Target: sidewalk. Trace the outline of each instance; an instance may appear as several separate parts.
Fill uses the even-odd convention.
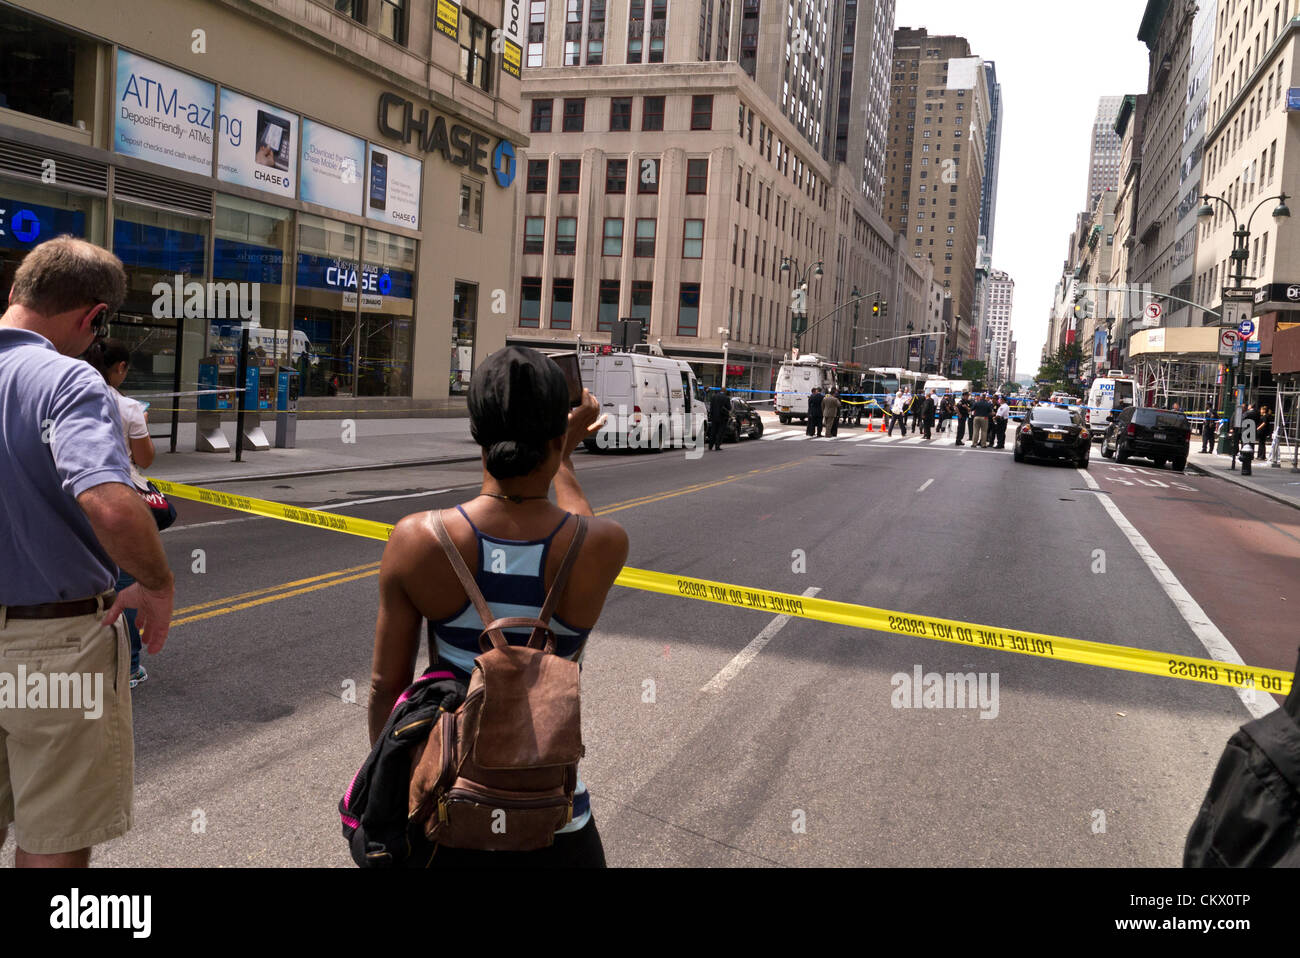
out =
[[[1188,459],[1188,468],[1203,474],[1223,479],[1289,505],[1300,508],[1300,472],[1291,472],[1293,450],[1286,446],[1280,447],[1281,465],[1275,469],[1268,461],[1253,460],[1252,465],[1252,475],[1243,478],[1240,471],[1242,465],[1237,461],[1235,470],[1229,470],[1230,456],[1199,452],[1199,436],[1193,435],[1192,449]]]
[[[300,420],[297,424],[297,446],[292,449],[276,449],[274,422],[262,426],[272,448],[258,452],[245,447],[241,463],[234,462],[234,423],[224,423],[224,431],[232,449],[224,453],[195,452],[195,423],[183,423],[179,425],[177,453],[168,453],[168,438],[155,439],[157,458],[145,474],[162,479],[193,484],[260,479],[393,466],[472,461],[480,458],[480,449],[471,437],[468,418],[424,418],[406,419]]]

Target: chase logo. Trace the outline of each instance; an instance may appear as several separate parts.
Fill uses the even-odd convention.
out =
[[[493,153],[493,170],[499,186],[505,188],[510,186],[516,174],[516,155],[515,150],[511,142],[507,140],[501,140]]]

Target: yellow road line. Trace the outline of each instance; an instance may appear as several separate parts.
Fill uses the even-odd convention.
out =
[[[380,572],[377,567],[368,571],[349,576],[338,578],[286,592],[282,592],[223,608],[219,608],[171,621],[171,625],[175,626],[219,616],[272,602],[313,592],[343,583],[376,575]]]
[[[196,612],[201,610],[290,588],[320,581],[320,580],[363,570],[378,570],[379,563],[375,562],[325,573],[319,575],[280,584],[198,604],[175,610],[173,615],[183,615]]]

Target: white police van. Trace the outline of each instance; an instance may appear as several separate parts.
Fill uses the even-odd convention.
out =
[[[704,403],[697,398],[697,386],[694,372],[686,361],[666,357],[658,344],[640,344],[633,352],[581,353],[579,363],[583,386],[596,397],[607,420],[597,435],[584,443],[588,450],[692,448],[702,443],[707,412]]]
[[[1105,434],[1112,412],[1126,405],[1135,405],[1136,383],[1132,378],[1124,376],[1121,371],[1111,370],[1106,377],[1098,377],[1093,380],[1088,392],[1084,414],[1093,440],[1097,441]]]

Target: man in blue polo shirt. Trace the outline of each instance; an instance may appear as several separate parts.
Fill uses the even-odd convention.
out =
[[[0,325],[0,553],[0,846],[14,825],[18,866],[85,867],[93,845],[124,834],[131,826],[133,743],[128,672],[130,655],[121,612],[136,607],[144,644],[152,654],[162,650],[172,614],[173,582],[153,518],[132,485],[116,402],[101,374],[75,357],[85,351],[125,297],[125,274],[118,258],[91,243],[64,236],[36,246],[19,265]],[[134,576],[138,584],[113,595],[119,565]]]

